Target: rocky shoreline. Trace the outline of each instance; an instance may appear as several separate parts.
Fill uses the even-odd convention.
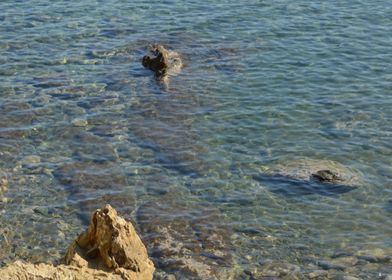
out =
[[[1,279],[7,280],[18,279],[34,280],[47,279],[59,280],[68,279],[103,279],[148,280],[152,279],[155,268],[153,263],[149,258],[145,247],[131,223],[118,216],[116,210],[107,204],[104,208],[96,210],[92,216],[90,224],[87,230],[78,236],[68,249],[64,257],[59,265],[42,263],[38,264],[28,263],[17,261],[1,269],[0,270]]]
[[[345,280],[370,279],[392,280],[392,275],[381,273],[369,275],[362,270],[380,271],[381,266],[388,266],[392,264],[392,251],[379,249],[337,253],[328,259],[320,259],[310,256],[302,258],[304,265],[300,266],[283,261],[267,259],[252,271],[244,269],[230,257],[229,246],[224,245],[231,238],[223,234],[228,229],[206,229],[204,236],[196,236],[186,244],[169,238],[178,235],[185,234],[190,222],[180,217],[177,221],[163,221],[158,214],[155,220],[147,220],[143,227],[148,226],[155,228],[157,235],[147,238],[152,260],[148,255],[146,248],[131,222],[127,221],[118,215],[116,210],[107,204],[103,209],[98,209],[93,213],[87,230],[79,235],[69,247],[64,257],[56,264],[40,263],[36,264],[20,261],[16,261],[0,269],[1,280],[61,280],[65,279],[130,280],[141,280],[162,279],[166,280],[185,279],[337,279]],[[184,223],[182,227],[172,228],[162,226],[171,222]],[[167,211],[160,208],[159,203],[150,206],[158,212]],[[165,228],[177,232],[161,232]],[[173,258],[177,258],[175,262],[170,264]],[[173,268],[168,270],[163,268],[168,266]],[[157,272],[152,259],[158,267]],[[209,252],[206,248],[214,249]],[[179,272],[172,274],[168,271]],[[210,213],[213,217],[217,213]],[[177,251],[172,248],[176,245]],[[162,251],[167,252],[162,255]]]

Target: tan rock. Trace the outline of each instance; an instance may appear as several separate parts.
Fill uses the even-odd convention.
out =
[[[8,187],[8,181],[6,177],[5,176],[1,176],[3,177],[0,177],[0,194],[2,194],[2,193],[7,191]]]
[[[63,265],[55,266],[51,264],[34,264],[17,261],[0,270],[0,276],[2,280],[72,280],[95,280],[106,279],[111,280],[134,279],[138,278],[128,278],[122,277],[122,275],[110,273],[101,270],[91,269],[87,267],[79,267]]]
[[[1,279],[40,280],[86,279],[106,279],[145,280],[151,280],[155,269],[153,263],[148,257],[146,249],[131,223],[118,216],[116,210],[107,204],[104,208],[95,211],[91,218],[91,222],[87,230],[78,236],[68,249],[64,259],[65,264],[55,266],[51,264],[35,264],[25,263],[18,261],[0,270]]]
[[[0,175],[0,202],[5,203],[6,203],[10,200],[6,197],[4,197],[4,193],[7,192],[9,183],[8,184],[8,180],[6,176],[2,176],[1,172]]]
[[[80,235],[69,248],[64,259],[66,264],[84,267],[87,259],[93,258],[95,262],[89,262],[90,267],[100,268],[104,267],[113,269],[117,273],[132,275],[131,279],[152,279],[152,275],[154,271],[154,266],[152,262],[148,257],[146,248],[137,234],[132,224],[117,215],[117,211],[107,204],[103,209],[98,210],[93,214],[88,230]]]

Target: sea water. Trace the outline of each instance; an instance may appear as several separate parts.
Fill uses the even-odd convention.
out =
[[[332,1],[312,3],[308,1],[155,1],[11,1],[3,0],[0,4],[0,173],[8,179],[8,188],[0,194],[0,259],[2,266],[16,259],[38,262],[58,260],[75,236],[86,227],[92,211],[109,202],[125,217],[132,220],[147,244],[153,231],[168,230],[158,241],[168,243],[169,252],[148,246],[161,274],[174,274],[179,280],[190,277],[183,268],[185,259],[206,265],[211,274],[202,274],[196,264],[191,274],[198,279],[208,278],[261,279],[268,276],[305,277],[315,271],[324,270],[333,275],[350,275],[365,279],[378,279],[392,273],[392,98],[392,5],[387,1]],[[352,170],[359,182],[352,191],[325,195],[318,193],[286,195],[272,191],[270,184],[256,179],[278,166],[284,172],[285,166],[294,167],[300,162],[336,164]],[[171,77],[166,85],[158,82],[152,72],[142,67],[141,60],[155,42],[181,54],[184,66],[180,74]],[[176,253],[173,247],[188,242],[198,248]],[[162,260],[177,260],[176,266]],[[295,187],[287,183],[283,186],[289,190]],[[159,227],[148,226],[159,221]]]

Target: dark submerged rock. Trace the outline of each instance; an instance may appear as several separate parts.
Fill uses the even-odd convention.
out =
[[[208,203],[203,203],[188,199],[182,200],[178,198],[186,195],[179,193],[168,193],[156,201],[142,205],[137,213],[137,218],[140,225],[143,238],[157,267],[167,273],[176,275],[180,279],[233,279],[233,267],[234,263],[232,255],[233,244],[231,244],[231,229],[224,222],[223,217],[218,210]]]
[[[362,184],[362,178],[360,173],[336,162],[325,160],[299,159],[274,165],[270,167],[262,174],[257,174],[252,177],[264,184],[270,190],[275,193],[283,194],[288,196],[307,195],[315,194],[324,195],[333,195],[345,193],[355,189]]]
[[[332,182],[341,181],[343,180],[338,173],[335,172],[330,170],[320,170],[312,174],[312,177],[317,180],[321,182]]]
[[[182,65],[181,59],[176,52],[169,51],[161,45],[155,45],[150,48],[152,55],[145,55],[142,60],[142,65],[146,68],[150,69],[154,72],[157,79],[161,80],[168,76],[170,73],[177,72],[181,69]]]
[[[155,57],[154,57],[147,55],[143,57],[142,63],[144,67],[149,69],[153,71],[157,77],[161,77],[166,74],[167,69],[169,66],[168,61],[167,52],[163,47],[159,46],[152,52],[157,56]]]

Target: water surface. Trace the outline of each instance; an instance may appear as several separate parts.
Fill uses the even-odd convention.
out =
[[[149,241],[155,228],[146,226],[146,221],[154,221],[154,209],[161,209],[162,226],[177,231],[168,233],[173,242],[198,245],[189,249],[197,263],[214,267],[212,278],[257,279],[266,262],[284,262],[298,265],[304,274],[317,268],[319,260],[331,261],[338,252],[353,255],[362,250],[392,250],[391,200],[392,196],[392,101],[390,94],[392,87],[392,7],[388,1],[332,1],[316,3],[305,1],[250,1],[238,3],[227,1],[166,1],[159,3],[139,1],[35,1],[1,1],[0,9],[0,172],[9,178],[9,186],[0,203],[0,259],[3,264],[13,260],[50,261],[59,258],[75,235],[85,227],[90,212],[107,202],[113,204],[121,214],[134,221],[145,239]],[[273,192],[266,182],[254,179],[274,167],[299,160],[327,160],[341,164],[360,174],[361,184],[355,189],[330,195],[287,196],[284,192]],[[180,75],[171,78],[167,86],[161,86],[140,62],[150,43],[159,42],[183,55],[185,67]],[[392,273],[391,262],[364,262],[339,273],[370,279]],[[184,252],[170,254],[161,248],[150,248],[160,272],[176,274],[179,279],[191,277],[180,266],[163,262],[161,258],[184,257]],[[216,238],[210,244],[203,231]],[[157,239],[170,238],[165,233]]]

